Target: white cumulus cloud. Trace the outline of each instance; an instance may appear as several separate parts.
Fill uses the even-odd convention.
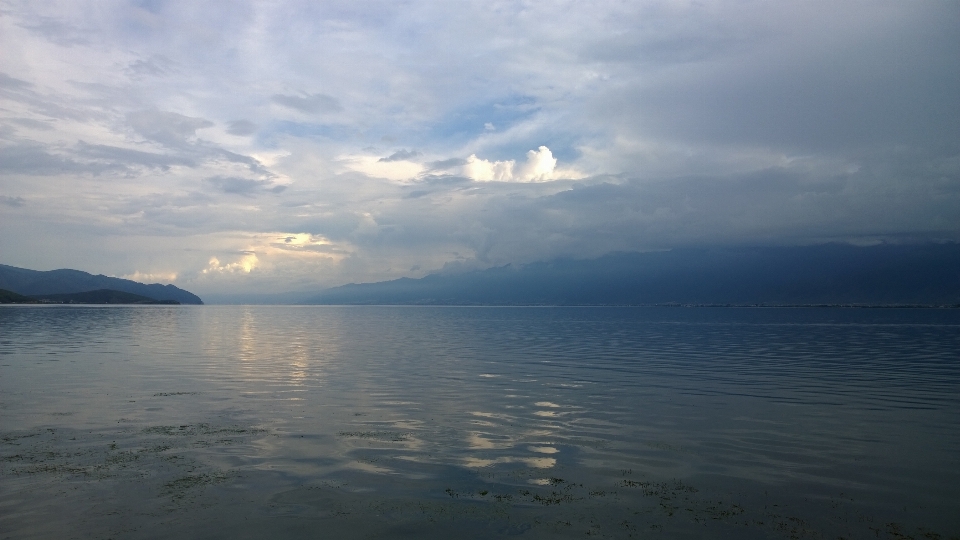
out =
[[[547,146],[541,146],[536,150],[528,150],[526,161],[518,164],[516,160],[492,161],[479,158],[474,154],[470,154],[462,168],[462,175],[477,181],[528,182],[542,182],[559,179],[573,179],[583,177],[572,170],[557,169],[557,160]]]

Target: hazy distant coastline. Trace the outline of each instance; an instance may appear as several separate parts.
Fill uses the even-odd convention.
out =
[[[841,244],[793,247],[687,249],[645,253],[614,253],[594,260],[560,260],[517,267],[509,266],[453,275],[432,275],[419,279],[402,279],[372,284],[352,284],[323,291],[307,303],[326,304],[517,305],[622,305],[907,307],[916,306],[952,306],[960,304],[960,244],[947,244],[854,246]]]
[[[564,259],[451,274],[435,273],[418,279],[406,278],[374,283],[349,284],[314,292],[293,292],[278,294],[225,294],[208,296],[212,303],[236,304],[405,305],[749,307],[839,307],[960,308],[960,245],[953,243],[938,244],[855,246],[844,244],[791,247],[689,249],[639,253],[614,253],[588,260]],[[11,294],[29,298],[20,302],[40,301],[62,303],[165,303],[202,304],[200,297],[172,285],[146,284],[73,270],[36,271],[0,265],[0,288]]]
[[[312,293],[209,295],[211,303],[244,304],[402,305],[413,305],[592,306],[783,307],[956,307],[960,302],[960,246],[954,243],[936,244],[854,246],[846,244],[788,247],[690,249],[642,253],[614,253],[592,260],[563,259],[460,273],[436,273],[417,279],[405,278],[375,283],[349,284]]]

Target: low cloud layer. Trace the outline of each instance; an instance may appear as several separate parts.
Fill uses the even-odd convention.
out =
[[[171,282],[199,293],[279,292],[548,259],[681,246],[960,241],[960,33],[960,11],[942,2],[707,2],[557,3],[415,2],[399,4],[340,2],[222,3],[48,2],[0,1],[0,263],[39,269],[73,267],[97,273]]]

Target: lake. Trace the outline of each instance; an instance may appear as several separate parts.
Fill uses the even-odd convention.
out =
[[[11,306],[0,308],[0,538],[491,538],[960,538],[960,309],[750,308],[186,306]]]

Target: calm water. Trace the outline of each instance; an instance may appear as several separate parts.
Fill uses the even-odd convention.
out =
[[[960,530],[960,310],[330,307],[19,307],[0,307],[0,538],[231,538],[572,537],[649,538],[958,538]]]

